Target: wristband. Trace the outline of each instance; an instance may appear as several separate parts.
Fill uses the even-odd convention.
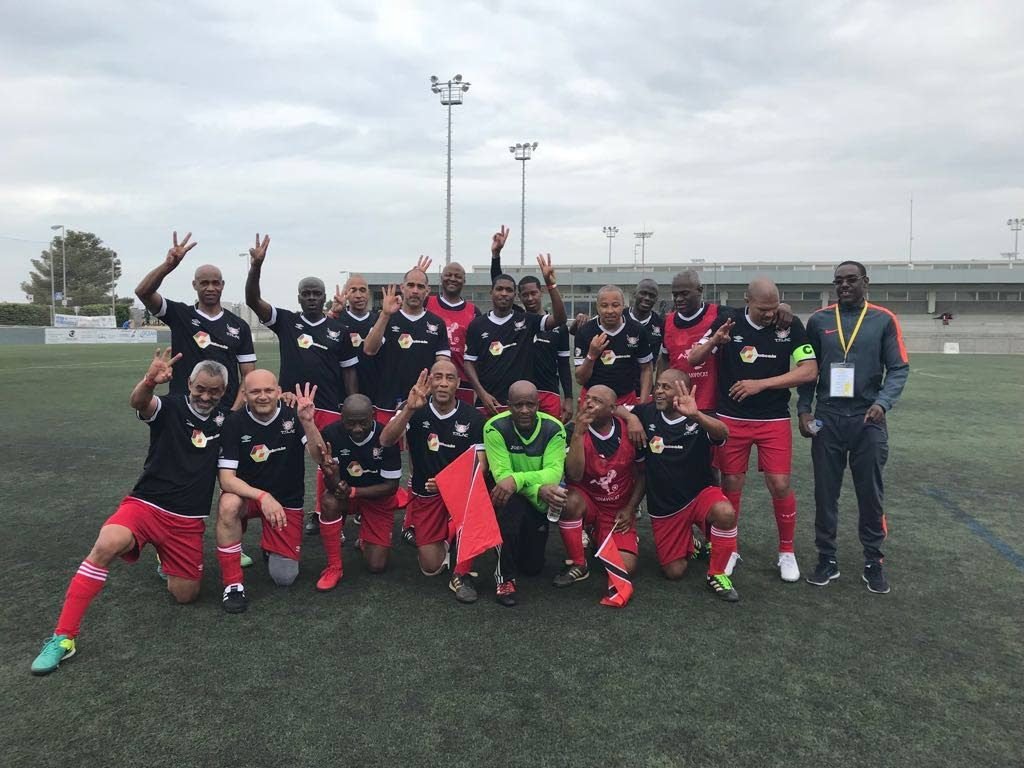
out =
[[[350,486],[349,499],[353,499],[356,498],[356,487],[352,486]]]
[[[595,362],[597,358],[588,353],[586,356],[586,359],[592,362]]]
[[[263,498],[268,494],[265,490],[258,495],[256,499],[256,503],[261,505]]]

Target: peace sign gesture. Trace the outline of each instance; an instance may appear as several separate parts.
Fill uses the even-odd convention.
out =
[[[539,254],[537,257],[537,262],[540,268],[546,285],[549,287],[555,286],[557,282],[554,269],[551,263],[551,256],[549,252],[548,254]]]
[[[249,252],[252,266],[261,266],[266,256],[270,240],[269,235],[265,235],[261,244],[259,232],[255,239],[255,247],[249,249]]]
[[[172,235],[173,246],[168,250],[165,260],[165,264],[172,269],[177,267],[187,253],[199,243],[195,242],[189,242],[191,237],[191,232],[187,233],[183,240],[179,243],[176,231]]]
[[[417,380],[410,390],[408,396],[406,403],[406,407],[416,411],[426,405],[430,392],[430,386],[428,380],[428,369],[422,369]]]
[[[146,379],[150,380],[156,385],[162,384],[171,380],[172,376],[172,366],[182,357],[182,353],[171,356],[172,349],[169,347],[162,351],[157,347],[154,357],[145,376]]]
[[[697,384],[688,389],[681,379],[677,379],[674,383],[675,393],[673,399],[674,408],[678,413],[691,418],[695,417],[699,412],[696,401]]]
[[[382,313],[389,317],[402,308],[402,297],[398,295],[396,286],[392,284],[384,288],[382,292],[383,299],[382,302]]]
[[[499,231],[495,233],[492,237],[491,252],[493,257],[499,254],[504,246],[511,231],[504,225],[502,225]]]
[[[306,382],[304,388],[300,388],[298,382],[295,386],[295,408],[299,419],[303,422],[313,422],[315,414],[315,404],[314,404],[317,386]]]

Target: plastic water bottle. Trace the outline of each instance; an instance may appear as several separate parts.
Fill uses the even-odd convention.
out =
[[[547,512],[547,518],[550,522],[555,523],[559,521],[562,513],[562,507],[549,504]],[[567,487],[564,477],[559,483],[559,488],[566,489]]]
[[[823,422],[819,419],[815,419],[808,424],[807,429],[812,435],[817,435],[819,431],[823,428]]]

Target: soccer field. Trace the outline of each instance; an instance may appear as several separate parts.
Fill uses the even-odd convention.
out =
[[[679,583],[659,576],[647,517],[641,521],[641,567],[631,604],[621,612],[597,605],[606,584],[603,572],[566,591],[549,586],[562,554],[561,540],[552,535],[546,574],[520,582],[521,603],[511,611],[490,600],[493,582],[482,573],[479,603],[456,605],[444,578],[423,578],[409,546],[397,545],[387,574],[371,576],[351,545],[357,529],[348,523],[344,582],[330,594],[312,590],[324,560],[318,538],[306,538],[301,577],[290,590],[274,587],[260,562],[246,573],[251,608],[241,616],[222,613],[212,526],[208,525],[203,597],[196,606],[176,607],[156,574],[152,549],[133,568],[118,563],[83,624],[77,657],[46,678],[30,677],[29,664],[52,629],[68,581],[108,516],[141,470],[148,434],[127,406],[128,392],[146,369],[153,350],[143,346],[43,347],[0,347],[0,392],[14,405],[5,419],[0,485],[4,521],[0,681],[0,764],[7,766],[607,766],[1016,766],[1024,761],[1024,519],[1021,514],[1024,357],[913,356],[910,382],[889,422],[891,450],[887,476],[889,596],[870,595],[863,586],[852,484],[843,489],[839,558],[843,577],[827,588],[780,583],[774,565],[777,540],[768,496],[757,473],[749,475],[740,524],[741,565],[733,579],[743,600],[734,605],[719,602],[705,589],[702,561]],[[797,556],[804,571],[815,563],[809,443],[796,436],[794,479],[798,501]],[[277,347],[260,346],[261,365],[277,369]],[[258,558],[258,524],[245,537],[246,550]]]

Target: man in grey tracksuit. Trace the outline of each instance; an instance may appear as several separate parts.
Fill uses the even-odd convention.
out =
[[[811,439],[816,503],[815,540],[820,562],[806,581],[820,587],[839,577],[836,543],[839,497],[847,461],[850,467],[859,508],[859,534],[865,557],[863,579],[870,592],[882,594],[889,592],[881,548],[887,532],[883,506],[883,470],[889,453],[886,415],[899,398],[909,374],[909,360],[896,314],[887,309],[867,302],[865,296],[869,280],[863,265],[849,260],[836,267],[833,281],[838,302],[812,314],[806,325],[808,342],[812,345],[819,364],[818,381],[799,386],[798,411],[800,433]],[[818,402],[814,416],[811,411],[815,396]]]

